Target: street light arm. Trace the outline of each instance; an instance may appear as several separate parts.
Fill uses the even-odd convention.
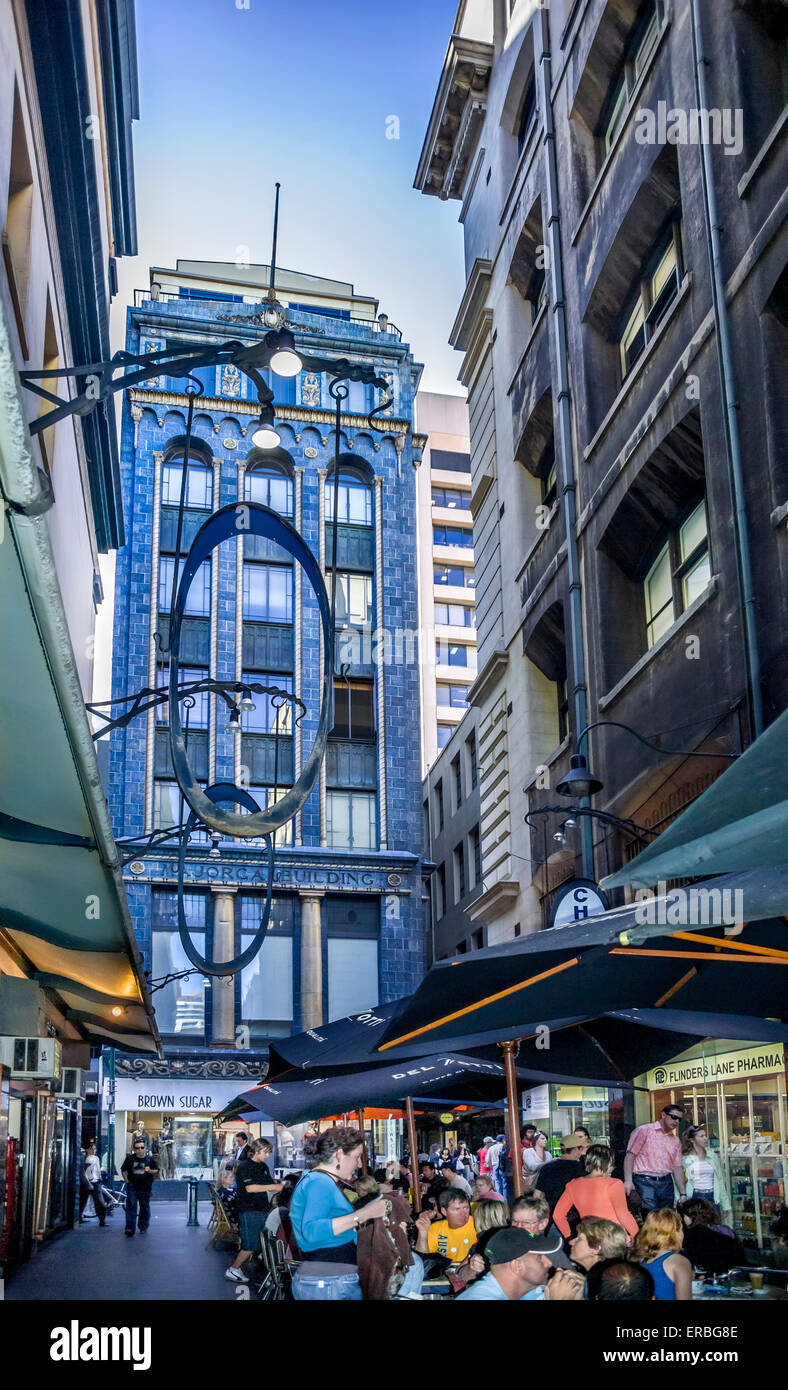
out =
[[[576,741],[576,746],[579,753],[583,741],[592,729],[605,726],[621,728],[628,732],[642,744],[652,750],[667,756],[695,756],[736,759],[740,754],[732,753],[701,752],[694,750],[682,750],[668,749],[653,742],[643,736],[630,726],[619,721],[609,720],[596,720],[586,725],[580,732]]]

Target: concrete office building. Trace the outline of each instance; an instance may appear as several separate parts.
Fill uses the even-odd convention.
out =
[[[630,834],[597,824],[584,842],[580,826],[556,843],[561,817],[540,816],[568,767],[581,727],[591,720],[617,721],[686,753],[676,757],[644,748],[624,728],[597,728],[582,749],[604,786],[593,805],[659,831],[693,800],[785,705],[788,686],[786,399],[779,383],[786,352],[785,101],[786,6],[767,0],[550,0],[463,0],[456,14],[415,181],[426,195],[455,201],[465,232],[466,289],[451,333],[469,403],[479,670],[468,697],[477,717],[484,889],[469,908],[491,944],[546,925],[559,883],[582,870],[601,878],[638,850]],[[665,128],[665,111],[695,114],[696,126]],[[718,225],[724,228],[716,274],[709,253]],[[696,116],[714,111],[706,145]],[[717,326],[724,310],[729,350]]]

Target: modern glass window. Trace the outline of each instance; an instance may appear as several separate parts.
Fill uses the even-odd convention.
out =
[[[377,1006],[379,997],[378,939],[373,938],[346,938],[329,936],[327,942],[328,988],[328,1022],[335,1021]]]
[[[433,486],[432,491],[432,506],[443,507],[461,510],[470,510],[470,492],[457,489]]]
[[[213,493],[213,471],[208,467],[195,461],[190,460],[187,470],[185,507],[189,508],[210,511],[212,507]],[[162,487],[161,500],[162,506],[179,506],[183,469],[183,460],[169,460],[164,463],[162,470]]]
[[[190,729],[208,729],[210,692],[202,691],[190,697],[195,703],[188,711],[188,724]],[[179,680],[181,684],[208,680],[208,669],[179,666]],[[169,721],[169,702],[166,701],[156,706],[156,724],[167,725]],[[157,674],[157,684],[159,688],[169,686],[169,666],[159,666]],[[180,703],[180,713],[182,724],[186,724],[187,710],[183,699]]]
[[[645,263],[641,279],[623,317],[623,326],[619,338],[619,350],[622,379],[626,377],[641,356],[672,303],[678,295],[682,274],[680,222],[671,224],[669,232],[661,238],[655,250]]]
[[[190,806],[184,801],[181,807],[182,794],[178,783],[173,780],[155,779],[154,784],[154,829],[163,829],[177,826],[186,821],[190,813]],[[209,836],[206,830],[193,829],[190,834],[189,844],[209,844]]]
[[[338,680],[335,684],[334,725],[330,736],[334,738],[345,739],[372,740],[375,736],[375,715],[373,686],[371,682],[351,681]]]
[[[473,569],[462,566],[434,566],[434,584],[439,585],[445,585],[455,587],[475,589],[475,578]]]
[[[338,571],[337,576],[336,609],[337,627],[372,627],[372,576]],[[331,595],[331,575],[327,575],[327,585],[330,601]]]
[[[276,623],[293,623],[293,572],[291,567],[245,562],[243,569],[243,617],[248,620]]]
[[[374,794],[360,792],[328,791],[327,796],[327,836],[329,848],[365,850],[376,848],[377,842],[376,798]]]
[[[647,0],[642,6],[629,38],[623,63],[618,69],[609,89],[602,113],[599,129],[599,135],[603,142],[605,153],[609,151],[626,118],[632,93],[658,41],[662,19],[663,0]]]
[[[199,568],[193,579],[189,589],[184,610],[185,616],[209,616],[211,595],[211,562],[207,559]],[[174,570],[176,561],[174,556],[161,556],[159,562],[158,603],[158,611],[167,614],[170,610]],[[185,556],[178,561],[178,583],[182,574],[185,561]]]
[[[337,520],[341,524],[372,526],[372,492],[370,487],[360,480],[343,479],[340,471],[340,481],[338,491],[338,511]],[[333,521],[335,485],[333,481],[328,480],[325,487],[326,516],[329,521]]]
[[[283,516],[290,517],[293,513],[293,479],[282,470],[273,466],[256,466],[246,471],[244,478],[244,496],[246,500],[257,502],[268,507]]]
[[[293,1016],[293,935],[269,931],[254,961],[241,972],[241,1020],[250,1025],[256,1025],[255,1031],[275,1036],[291,1032]],[[263,897],[243,896],[241,900],[241,950],[245,950],[251,943],[260,923],[265,901]]]
[[[243,733],[291,735],[292,731],[293,711],[293,703],[270,695],[253,692],[251,697],[255,705],[254,711],[242,711],[241,718]],[[293,685],[292,677],[287,675],[244,672],[242,678],[244,683],[250,686],[254,683],[280,689],[292,693]]]
[[[435,545],[454,546],[468,548],[473,548],[473,530],[457,527],[437,525],[433,525],[433,541]]]
[[[434,611],[435,623],[441,625],[464,627],[475,627],[475,611],[472,607],[461,604],[436,603]]]
[[[475,649],[459,644],[454,644],[440,640],[436,645],[436,660],[438,664],[443,665],[466,667],[472,663],[468,653]]]
[[[467,708],[467,699],[468,685],[457,685],[439,682],[436,687],[437,702],[439,706],[462,709]]]
[[[705,502],[700,502],[670,534],[660,549],[644,580],[644,592],[647,644],[650,649],[708,585],[711,575],[707,520]]]
[[[437,744],[438,750],[442,750],[448,743],[454,730],[454,726],[439,723],[437,726]]]
[[[196,973],[158,988],[154,997],[157,1022],[162,1035],[200,1037],[205,1031],[205,978]],[[152,978],[158,979],[190,968],[191,964],[184,952],[177,930],[172,929],[178,924],[175,894],[155,892],[152,896]],[[184,913],[195,948],[204,956],[206,943],[206,899],[204,895],[184,893]]]

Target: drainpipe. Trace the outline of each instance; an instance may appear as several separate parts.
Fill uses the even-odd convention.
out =
[[[552,73],[546,13],[541,13],[534,31],[540,35],[541,47],[538,62],[540,99],[545,128],[544,145],[545,150],[547,243],[552,280],[552,307],[558,374],[558,423],[559,445],[556,456],[560,463],[561,501],[567,547],[567,566],[569,581],[568,619],[568,643],[571,659],[574,728],[576,732],[584,728],[588,720],[587,690],[583,630],[582,588],[576,528],[577,513],[575,464],[572,437],[565,300],[561,242],[555,131],[551,101]],[[593,833],[590,817],[582,817],[581,824],[582,871],[585,878],[594,879]],[[587,798],[580,804],[588,805]]]
[[[712,293],[722,394],[725,407],[727,452],[734,502],[736,547],[745,632],[746,657],[754,736],[758,738],[764,727],[760,661],[750,547],[747,523],[738,415],[739,408],[733,373],[728,316],[720,242],[720,230],[709,141],[700,140],[702,181],[711,275]],[[706,69],[710,61],[706,55],[698,0],[691,0],[692,29],[696,100],[699,111],[708,111]]]

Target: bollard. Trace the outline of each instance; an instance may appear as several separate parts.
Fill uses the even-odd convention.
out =
[[[198,1180],[193,1177],[187,1178],[188,1190],[188,1215],[187,1226],[199,1226],[197,1213],[198,1207]]]

